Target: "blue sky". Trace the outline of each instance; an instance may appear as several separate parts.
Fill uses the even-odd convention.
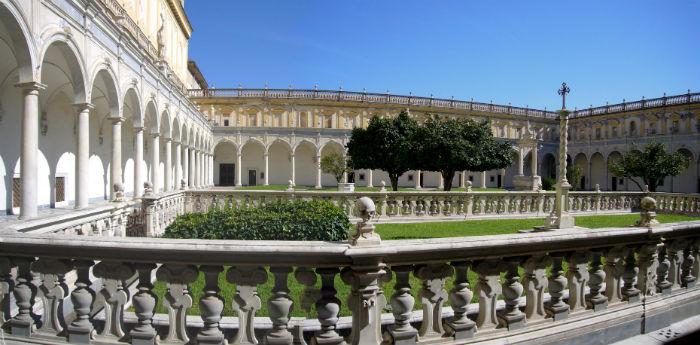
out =
[[[211,85],[219,88],[243,86],[248,87],[303,88],[339,89],[374,92],[386,92],[461,99],[552,109],[561,103],[555,92],[563,80],[572,90],[567,100],[567,107],[580,107],[647,98],[700,90],[700,0],[677,1],[673,0],[501,1],[433,0],[429,1],[332,0],[187,0],[185,6],[195,31],[190,43],[190,58],[196,61]]]

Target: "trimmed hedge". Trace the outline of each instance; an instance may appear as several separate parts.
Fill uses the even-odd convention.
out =
[[[163,237],[168,238],[258,240],[307,240],[341,241],[347,239],[351,225],[347,216],[343,210],[327,201],[298,201],[279,201],[256,207],[236,209],[229,208],[219,209],[213,209],[205,213],[192,213],[178,216],[172,224],[166,228]]]

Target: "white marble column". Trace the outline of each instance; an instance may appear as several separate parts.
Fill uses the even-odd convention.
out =
[[[415,171],[414,182],[414,188],[417,189],[421,189],[420,179],[421,177],[421,170],[417,170]]]
[[[179,190],[181,185],[182,174],[181,155],[181,146],[179,142],[175,140],[175,162],[174,171],[175,175],[174,180],[173,190]]]
[[[33,82],[29,83],[15,85],[23,89],[23,101],[24,103],[22,119],[20,172],[21,184],[21,200],[20,219],[27,219],[37,216],[38,208],[38,139],[39,117],[39,91],[45,89],[45,86],[38,83]]]
[[[143,184],[144,182],[142,173],[143,159],[143,148],[144,144],[143,139],[143,127],[134,128],[134,197],[137,198],[143,196]]]
[[[153,188],[153,193],[156,194],[160,191],[159,170],[160,150],[159,143],[160,139],[158,133],[152,134],[151,157],[151,174],[150,178]]]
[[[195,150],[194,157],[194,167],[195,165],[194,181],[195,187],[199,188],[201,185],[200,181],[201,173],[201,168],[200,163],[201,165],[200,152],[197,150]]]
[[[367,187],[372,188],[373,186],[373,171],[372,169],[368,169],[367,172],[367,177],[366,175],[367,181]]]
[[[164,191],[168,192],[173,190],[172,169],[172,138],[165,138],[165,153],[164,151],[165,156],[164,179],[165,179],[164,186]]]
[[[267,186],[269,185],[269,154],[270,153],[266,152],[264,154],[264,171],[265,173],[263,185]]]
[[[194,152],[194,148],[190,147],[188,150],[190,154],[189,164],[190,168],[190,172],[188,176],[188,184],[190,188],[194,188],[195,184],[194,182],[195,180],[195,175],[194,170],[195,172]]]
[[[486,188],[487,184],[486,183],[486,171],[483,171],[481,175],[481,188]]]
[[[315,188],[317,189],[321,189],[322,187],[322,179],[321,160],[321,155],[317,155],[316,158],[315,165],[316,163],[316,183]]]
[[[444,179],[441,173],[439,172],[437,173],[439,174],[438,189],[442,190],[443,188],[444,190]]]
[[[122,134],[122,123],[124,119],[120,117],[116,118],[111,118],[112,124],[112,135],[111,152],[110,175],[111,182],[110,189],[110,200],[114,201],[116,197],[114,187],[117,184],[122,184],[122,169],[121,165],[122,161],[121,149],[122,143],[121,144]]]
[[[75,171],[75,209],[87,207],[89,203],[89,126],[90,112],[94,105],[89,104],[80,104],[76,106],[78,112],[76,126],[77,141],[76,146]]]
[[[523,148],[519,148],[518,161],[517,160],[518,167],[518,171],[517,175],[519,176],[523,176],[524,174],[524,152]]]
[[[191,174],[190,165],[190,148],[183,144],[182,152],[183,156],[182,158],[183,166],[183,179],[185,182],[185,186],[184,190],[185,189],[190,186],[190,178]]]
[[[237,153],[236,158],[236,162],[235,185],[238,187],[242,186],[241,180],[242,182],[241,174],[242,170],[241,166],[242,162],[242,155],[240,151],[240,149]]]
[[[538,152],[537,145],[535,145],[531,151],[531,164],[532,176],[538,176]]]
[[[290,179],[295,186],[296,184],[295,165],[295,156],[293,153],[290,157],[291,163],[291,175]]]
[[[459,188],[464,188],[465,186],[466,171],[462,171],[458,173],[460,174],[459,182]]]

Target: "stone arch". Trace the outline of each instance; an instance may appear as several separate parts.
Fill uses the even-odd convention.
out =
[[[294,145],[295,166],[295,184],[302,186],[314,186],[316,182],[316,163],[317,155],[320,153],[318,147],[310,140],[303,139]]]
[[[109,110],[109,116],[115,118],[120,116],[121,103],[120,102],[121,98],[119,94],[118,81],[116,74],[108,63],[103,62],[97,65],[91,77],[90,88],[91,90],[88,97],[90,103],[94,104],[101,98],[105,97]],[[99,91],[99,95],[95,95],[95,91]]]
[[[150,100],[146,105],[144,120],[144,128],[148,134],[152,134],[159,133],[160,129],[160,126],[157,108],[156,104],[154,100]]]
[[[270,184],[283,185],[287,185],[289,180],[291,179],[291,174],[292,164],[291,157],[293,153],[291,144],[285,140],[279,138],[275,139],[267,148],[269,164],[268,162],[269,173],[268,179]]]
[[[238,146],[235,142],[227,138],[221,138],[215,145],[213,151],[213,173],[214,185],[219,186],[235,186],[236,180],[237,168],[236,170]]]
[[[337,141],[333,140],[330,140],[323,144],[320,150],[320,155],[321,159],[325,156],[329,155],[333,152],[337,153],[344,157],[346,156],[345,147]],[[322,185],[327,186],[335,186],[338,182],[332,174],[322,173]]]
[[[676,150],[677,152],[682,154],[689,159],[689,166],[678,175],[672,178],[672,192],[693,193],[698,192],[698,169],[697,162],[695,159],[696,155],[688,148],[683,147]]]
[[[0,0],[0,23],[5,29],[2,36],[7,35],[8,39],[0,39],[0,42],[9,42],[8,52],[13,56],[17,64],[16,69],[18,73],[18,78],[20,83],[27,83],[35,81],[34,66],[38,66],[38,60],[36,52],[34,48],[34,41],[32,37],[30,27],[22,15],[21,6],[17,4],[15,0]]]
[[[266,145],[260,140],[256,138],[249,138],[245,143],[241,145],[240,152],[242,158],[241,163],[242,184],[249,186],[260,185],[263,183],[264,175],[268,173],[265,169],[264,155],[267,151]]]
[[[540,171],[541,176],[544,177],[556,178],[557,171],[556,166],[556,160],[554,154],[550,153],[547,153],[542,156]]]
[[[300,139],[293,147],[293,151],[296,153],[297,148],[302,145],[309,145],[313,147],[314,155],[316,155],[320,154],[320,149],[315,143],[310,140],[306,139]]]
[[[608,154],[605,166],[606,178],[606,185],[608,190],[618,191],[619,190],[624,190],[624,178],[619,177],[615,176],[610,172],[609,167],[612,164],[622,159],[622,155],[619,151],[613,150]],[[632,151],[640,152],[636,150]]]
[[[600,152],[596,152],[591,155],[589,165],[590,163],[590,172],[591,170],[590,183],[592,189],[597,185],[603,190],[607,189],[607,167],[606,160]]]
[[[43,84],[48,85],[47,81],[44,74],[46,67],[51,66],[63,73],[72,86],[73,98],[73,103],[85,103],[87,100],[87,96],[85,79],[86,75],[84,62],[82,60],[81,55],[77,46],[71,37],[61,31],[54,33],[46,38],[41,55],[41,63],[38,73]]]
[[[585,153],[581,152],[574,156],[573,164],[579,168],[581,172],[581,179],[575,187],[580,190],[584,190],[588,188],[590,182],[589,180],[590,178],[588,168],[588,160]],[[576,181],[570,181],[572,184]]]

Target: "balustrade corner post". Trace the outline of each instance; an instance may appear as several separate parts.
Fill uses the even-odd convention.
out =
[[[65,274],[72,269],[72,263],[68,260],[46,259],[42,258],[37,261],[33,262],[31,266],[32,271],[43,274],[42,284],[38,287],[38,295],[42,300],[44,308],[37,332],[43,333],[51,336],[55,336],[63,332],[66,327],[63,312],[63,301],[68,295],[69,289],[65,282]]]
[[[391,268],[392,272],[396,275],[396,281],[394,287],[394,292],[391,297],[390,302],[395,321],[395,323],[387,328],[386,336],[393,344],[408,345],[416,343],[418,332],[410,323],[413,307],[415,303],[414,297],[411,294],[410,277],[413,267],[409,265],[403,266],[395,266]]]
[[[640,291],[637,287],[637,277],[640,269],[636,266],[635,252],[634,248],[629,247],[627,253],[625,260],[624,272],[622,276],[624,283],[622,290],[623,300],[632,303],[640,301]]]
[[[145,233],[149,236],[153,237],[153,236],[157,235],[158,219],[157,209],[156,205],[157,199],[150,197],[142,197],[141,201],[142,203],[142,208],[145,219],[144,225],[145,227]]]
[[[13,291],[14,296],[18,310],[16,315],[11,319],[10,324],[11,334],[16,336],[29,337],[32,335],[38,318],[33,312],[33,308],[35,303],[35,298],[37,294],[37,288],[33,283],[34,277],[31,271],[31,265],[34,261],[34,258],[28,258],[22,257],[12,259],[13,265],[17,267],[17,271],[16,284]]]
[[[316,268],[316,273],[321,276],[322,287],[321,288],[320,298],[316,301],[315,306],[319,321],[321,325],[321,329],[314,334],[312,341],[312,345],[346,345],[345,340],[336,331],[339,313],[341,306],[340,300],[336,297],[337,291],[334,287],[334,278],[339,273],[339,269],[335,268]]]
[[[568,316],[570,308],[568,304],[564,303],[563,298],[563,292],[567,287],[567,279],[564,274],[563,263],[565,255],[560,253],[552,253],[550,255],[552,259],[552,265],[551,274],[548,280],[548,287],[551,298],[549,304],[545,306],[548,317],[552,317],[553,321],[558,321],[566,319]]]
[[[544,292],[549,286],[546,274],[546,267],[550,265],[552,261],[548,255],[531,256],[523,262],[522,267],[526,270],[522,282],[526,297],[526,301],[525,314],[528,321],[541,320],[546,317],[546,312],[544,302]]]
[[[219,326],[225,301],[219,294],[220,289],[218,283],[218,278],[223,269],[221,266],[200,266],[199,270],[204,273],[205,283],[203,294],[200,298],[199,303],[199,307],[204,325],[199,331],[196,336],[196,342],[200,345],[222,345],[226,343],[225,337]]]
[[[236,293],[233,302],[233,310],[237,312],[239,323],[239,330],[229,344],[257,344],[258,342],[254,330],[255,313],[262,307],[262,302],[257,291],[257,285],[267,282],[267,272],[263,267],[251,266],[230,267],[225,275],[228,282],[236,284]]]
[[[498,324],[498,320],[496,308],[497,296],[502,293],[502,288],[499,282],[500,278],[500,266],[498,260],[487,260],[476,263],[473,267],[474,271],[478,274],[478,281],[475,288],[475,292],[479,297],[479,311],[476,323],[478,331],[480,331],[497,328]]]
[[[452,320],[446,323],[447,333],[453,336],[455,340],[467,339],[473,337],[476,330],[476,323],[467,317],[467,310],[473,296],[473,292],[471,291],[468,279],[468,270],[470,263],[466,261],[451,262],[451,264],[455,272],[455,279],[453,289],[450,291],[449,298],[454,314]]]
[[[164,342],[179,342],[185,344],[190,341],[187,332],[186,318],[188,309],[192,307],[193,303],[193,299],[189,290],[188,284],[194,282],[198,276],[198,271],[195,265],[164,264],[156,271],[156,276],[159,281],[163,281],[167,283],[167,292],[163,300],[163,304],[168,311],[169,328]]]
[[[99,278],[104,278],[103,287],[96,296],[97,297],[95,303],[104,308],[105,321],[100,336],[111,340],[115,339],[119,340],[125,337],[123,318],[124,307],[128,300],[129,294],[124,281],[135,276],[135,271],[132,265],[118,262],[101,261],[93,267],[93,274]]]
[[[639,247],[637,260],[638,260],[639,273],[637,279],[637,285],[640,290],[640,293],[645,296],[654,296],[657,292],[656,284],[657,280],[657,270],[659,265],[658,258],[658,242],[645,243]]]
[[[686,243],[686,239],[677,239],[666,242],[666,250],[667,256],[670,262],[668,274],[669,280],[671,283],[671,290],[680,289],[682,282],[682,273],[683,253]]]
[[[152,263],[136,263],[134,266],[138,273],[138,280],[137,291],[132,300],[137,318],[137,323],[129,334],[132,345],[155,345],[158,341],[158,335],[156,330],[153,326],[153,318],[158,298],[153,291],[153,285],[151,281],[151,276],[152,270],[156,268],[156,265]]]
[[[502,285],[502,291],[505,303],[505,307],[498,315],[499,321],[501,325],[509,330],[516,330],[525,327],[525,314],[519,308],[519,299],[523,292],[523,286],[519,280],[520,278],[518,268],[520,262],[520,258],[506,258],[501,263],[502,267],[501,271],[506,271],[505,279]]]
[[[92,260],[77,260],[72,263],[76,270],[77,278],[74,289],[71,293],[71,299],[75,316],[74,320],[67,326],[67,337],[69,343],[85,344],[89,344],[94,336],[94,328],[90,318],[90,314],[92,305],[95,300],[96,295],[95,291],[91,289],[90,270],[94,263]]]
[[[0,257],[0,329],[11,319],[11,294],[14,288],[14,281],[12,278],[11,272],[14,265],[10,259],[6,257]]]
[[[603,292],[601,292],[606,281],[606,274],[602,266],[602,251],[591,251],[592,260],[589,275],[590,279],[588,283],[589,287],[589,294],[586,298],[587,306],[594,311],[601,311],[606,309],[608,304],[608,299]]]
[[[368,344],[378,344],[382,342],[381,331],[381,310],[387,302],[384,298],[383,302],[380,297],[380,288],[379,284],[382,277],[386,275],[385,266],[379,257],[368,257],[354,261],[352,266],[344,268],[341,272],[341,279],[352,288],[348,299],[348,306],[352,313],[352,330],[349,339],[349,343],[353,345]]]
[[[293,301],[289,295],[288,282],[288,276],[292,271],[292,267],[271,267],[270,272],[275,276],[275,284],[272,290],[272,294],[267,303],[268,304],[269,316],[273,324],[272,329],[265,337],[265,343],[271,345],[289,345],[293,344],[294,340],[293,334],[289,330],[289,324],[290,316],[293,306]]]
[[[431,338],[438,338],[445,335],[445,331],[442,319],[442,310],[444,302],[448,299],[448,295],[445,289],[445,282],[447,277],[452,275],[454,270],[449,264],[428,264],[426,265],[419,265],[415,267],[414,272],[415,276],[422,280],[422,287],[419,292],[423,308],[423,319],[419,333],[420,339]]]
[[[605,295],[607,298],[609,304],[618,303],[623,301],[624,297],[622,294],[622,278],[625,268],[625,263],[624,259],[627,255],[627,248],[618,246],[608,249],[605,254],[605,263],[604,267],[605,275]]]
[[[567,258],[568,268],[566,275],[569,287],[569,298],[568,302],[571,312],[581,309],[585,310],[587,306],[585,298],[585,289],[589,280],[588,264],[589,258],[589,252],[578,251],[569,254]]]

